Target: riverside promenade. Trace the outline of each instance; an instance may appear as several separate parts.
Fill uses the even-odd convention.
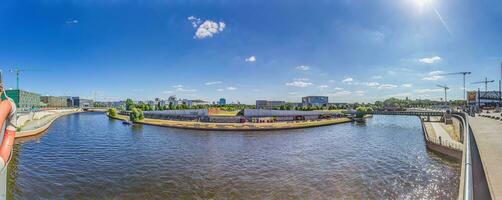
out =
[[[490,118],[482,117],[479,116],[475,117],[469,117],[469,123],[471,127],[473,135],[475,139],[476,143],[482,163],[491,197],[493,199],[502,199],[502,121]]]

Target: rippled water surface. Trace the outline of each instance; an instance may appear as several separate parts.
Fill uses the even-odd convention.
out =
[[[426,150],[418,117],[375,116],[363,124],[350,123],[307,129],[261,132],[215,132],[184,130],[150,126],[123,126],[120,121],[108,119],[105,115],[97,113],[85,113],[66,116],[57,120],[47,133],[36,138],[25,139],[15,144],[14,157],[9,169],[9,194],[16,199],[33,199],[37,198],[56,199],[66,198],[75,199],[194,199],[343,199],[454,199],[457,195],[460,165],[440,157]]]

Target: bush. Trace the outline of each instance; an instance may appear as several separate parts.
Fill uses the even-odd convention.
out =
[[[139,121],[140,120],[144,119],[144,116],[143,111],[137,108],[132,108],[130,115],[129,114],[130,121],[135,122]]]
[[[362,118],[364,117],[366,112],[372,112],[373,110],[373,109],[369,107],[360,106],[356,108],[356,118]]]
[[[117,114],[117,112],[115,108],[111,108],[108,110],[108,114],[113,117],[115,117]]]

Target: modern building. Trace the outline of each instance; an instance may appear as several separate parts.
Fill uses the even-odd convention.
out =
[[[175,106],[178,105],[178,101],[176,97],[177,96],[170,96],[167,101],[167,105],[171,106]]]
[[[220,98],[218,102],[218,105],[226,105],[226,99],[224,98]]]
[[[303,106],[327,106],[328,104],[328,96],[305,96],[307,97],[302,97],[302,102]]]
[[[497,105],[500,107],[502,106],[501,103],[502,102],[501,93],[498,91],[468,91],[467,94],[467,100],[469,104],[469,105],[473,106],[484,107],[496,107]]]
[[[60,108],[67,107],[68,104],[67,99],[66,97],[48,96],[44,96],[40,97],[41,102],[45,103],[47,107],[54,108]]]
[[[64,96],[62,97],[66,99],[66,106],[64,107],[73,107],[73,100],[71,96]]]
[[[159,107],[163,107],[167,104],[168,105],[167,101],[164,100],[160,98],[155,98],[155,105]]]
[[[152,100],[146,102],[146,105],[147,103],[150,107],[151,108],[153,109],[151,110],[155,110],[157,105],[156,101],[150,101]]]
[[[256,100],[256,109],[272,109],[278,107],[279,107],[286,104],[286,102],[284,101],[276,101],[260,100]]]
[[[40,95],[35,93],[25,91],[21,90],[6,90],[5,92],[7,96],[11,98],[15,103],[18,109],[22,111],[25,111],[34,109],[38,109],[40,105]],[[4,95],[2,95],[2,99],[6,99]]]
[[[183,99],[178,102],[178,105],[185,105],[189,107],[203,105],[209,105],[210,103],[210,102],[202,100],[193,100]]]
[[[94,101],[92,100],[86,99],[82,99],[79,97],[72,97],[73,103],[73,107],[82,108],[88,108],[93,106]]]

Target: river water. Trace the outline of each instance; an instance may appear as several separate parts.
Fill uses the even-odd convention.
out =
[[[102,113],[83,113],[60,117],[44,135],[18,141],[14,148],[14,156],[9,169],[9,196],[15,199],[217,199],[453,199],[457,196],[461,164],[446,159],[425,149],[419,118],[410,116],[374,116],[364,124],[350,123],[305,129],[259,132],[214,132],[176,129],[143,125],[125,126],[120,121],[109,119]]]

